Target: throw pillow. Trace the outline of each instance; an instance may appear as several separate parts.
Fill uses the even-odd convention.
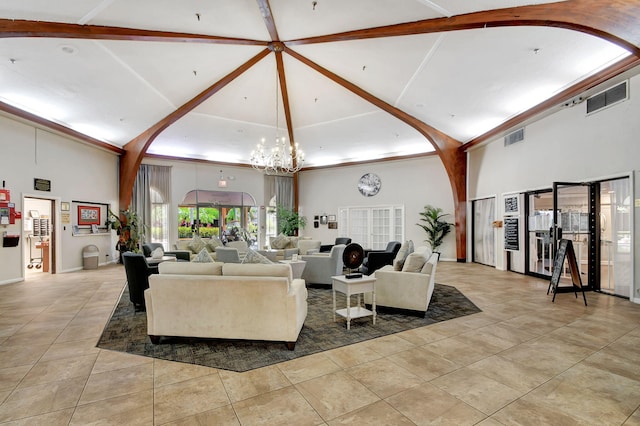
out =
[[[411,240],[408,240],[403,243],[395,258],[393,262],[394,270],[397,271],[402,271],[403,266],[405,261],[407,257],[411,252],[408,250],[412,249],[413,243]]]
[[[209,252],[215,252],[216,247],[221,247],[225,245],[222,242],[218,237],[214,235],[213,237],[212,235],[209,241],[207,241],[206,246]]]
[[[272,262],[266,257],[261,254],[250,248],[249,248],[246,253],[245,257],[241,263],[246,264],[272,264]]]
[[[188,247],[193,253],[197,254],[201,252],[202,250],[206,248],[206,244],[204,242],[198,235],[194,235],[192,240],[189,244]]]
[[[417,273],[421,271],[427,259],[426,259],[422,253],[410,253],[407,257],[402,268],[402,272],[413,272]]]
[[[162,248],[160,246],[152,251],[151,256],[154,259],[160,259],[164,256],[164,252]]]
[[[207,248],[203,248],[191,261],[195,263],[210,263],[214,262],[214,261],[206,249]]]
[[[272,247],[276,249],[284,249],[288,245],[290,241],[288,237],[283,234],[279,234],[278,236],[274,238],[271,242]]]

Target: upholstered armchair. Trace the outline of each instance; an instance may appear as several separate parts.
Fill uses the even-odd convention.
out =
[[[350,244],[352,241],[352,239],[347,237],[337,237],[335,240],[334,244],[322,245],[321,244],[320,251],[321,253],[326,252],[330,252],[331,248],[335,245],[343,244],[346,245]]]
[[[125,269],[130,300],[134,305],[135,311],[145,311],[145,305],[144,292],[149,286],[148,277],[152,274],[158,274],[158,266],[151,266],[147,263],[144,253],[123,252],[122,255],[123,262]]]
[[[370,275],[380,268],[386,265],[391,265],[401,247],[401,243],[396,241],[390,241],[384,250],[369,250],[364,253],[365,258],[361,267],[362,274]]]
[[[343,244],[338,245],[334,245],[329,253],[323,254],[320,253],[300,256],[300,259],[306,262],[305,268],[303,272],[302,277],[307,284],[320,284],[331,285],[332,281],[331,276],[343,275],[343,253],[346,246]]]
[[[143,243],[142,246],[143,253],[145,257],[151,257],[154,250],[158,248],[163,248],[164,255],[171,256],[175,256],[178,261],[190,261],[190,257],[191,253],[189,250],[182,250],[164,251],[163,245],[160,243]]]
[[[434,288],[439,253],[432,253],[429,249],[421,253],[417,251],[408,256],[401,271],[396,271],[392,265],[385,266],[375,272],[376,306],[383,309],[386,307],[399,309],[423,316],[427,312]],[[367,304],[372,304],[372,298],[370,294],[365,294],[364,299]]]

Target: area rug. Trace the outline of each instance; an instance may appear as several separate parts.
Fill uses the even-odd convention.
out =
[[[97,345],[101,348],[161,359],[194,364],[240,372],[262,367],[316,353],[367,340],[479,312],[478,308],[453,286],[436,284],[427,314],[424,318],[394,311],[378,311],[376,325],[372,324],[371,316],[351,320],[351,330],[347,331],[344,319],[339,317],[334,323],[332,313],[332,291],[325,288],[308,288],[308,315],[293,351],[289,351],[283,342],[250,341],[217,339],[165,338],[157,346],[151,343],[146,333],[146,313],[134,311],[126,287]],[[337,293],[337,299],[346,304],[341,295]]]

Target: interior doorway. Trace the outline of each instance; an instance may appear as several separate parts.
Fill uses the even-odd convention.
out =
[[[526,196],[526,207],[528,216],[526,238],[526,254],[527,262],[525,273],[550,280],[556,247],[561,238],[572,240],[583,288],[629,298],[632,286],[632,270],[631,247],[633,246],[631,228],[631,186],[629,177],[618,178],[591,182],[555,182],[552,189],[528,192]]]
[[[51,199],[31,197],[24,197],[23,202],[23,207],[24,211],[23,216],[23,262],[25,273],[25,277],[36,274],[49,273],[53,274],[56,273],[56,241],[54,229],[55,217],[55,200]]]

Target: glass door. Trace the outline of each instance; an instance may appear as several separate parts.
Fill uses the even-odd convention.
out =
[[[474,200],[472,204],[472,210],[473,220],[472,224],[473,242],[473,262],[475,262],[490,266],[495,266],[495,231],[492,224],[495,219],[495,206],[496,204],[495,197],[484,199]]]
[[[595,282],[595,277],[598,272],[596,265],[599,254],[599,247],[590,245],[595,237],[595,212],[598,195],[595,189],[598,183],[578,183],[557,182],[553,183],[554,210],[553,220],[554,226],[553,231],[553,247],[557,247],[560,238],[571,240],[575,253],[582,285],[586,289],[592,289]],[[562,276],[568,276],[569,272],[564,270]]]
[[[551,268],[553,264],[553,239],[551,234],[551,230],[553,226],[553,194],[551,190],[541,190],[527,193],[525,199],[525,206],[527,213],[527,228],[526,237],[525,256],[527,260],[524,273],[542,278],[550,278],[552,273]]]
[[[631,201],[631,190],[629,177],[600,182],[599,200],[600,250],[600,291],[625,297],[630,297],[632,284],[631,265]]]

